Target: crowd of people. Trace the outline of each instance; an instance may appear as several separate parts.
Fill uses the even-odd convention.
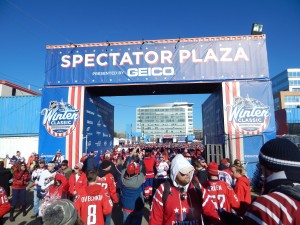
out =
[[[43,223],[47,225],[66,224],[74,225],[111,224],[113,206],[122,209],[123,225],[141,225],[145,204],[150,204],[150,214],[148,220],[150,225],[213,224],[300,224],[299,216],[300,204],[300,179],[298,174],[300,170],[300,151],[293,143],[285,139],[273,139],[263,145],[259,154],[260,167],[264,176],[264,186],[262,195],[254,200],[251,196],[251,186],[244,167],[240,160],[236,159],[232,162],[226,158],[220,159],[216,162],[206,159],[203,145],[196,144],[183,144],[143,145],[117,146],[111,150],[107,150],[97,161],[93,151],[85,155],[81,159],[73,168],[69,168],[69,163],[58,150],[52,160],[47,163],[38,154],[32,153],[26,163],[19,151],[12,159],[13,164],[11,170],[6,170],[0,161],[0,219],[8,212],[11,223],[15,220],[14,212],[17,207],[25,217],[27,213],[26,189],[29,185],[33,185],[34,193],[32,202],[33,208],[33,219],[41,218]],[[12,190],[10,195],[10,185]]]

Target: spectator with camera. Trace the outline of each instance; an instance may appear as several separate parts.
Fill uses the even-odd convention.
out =
[[[11,222],[15,220],[13,214],[14,216],[14,210],[18,203],[19,205],[20,203],[23,214],[23,216],[26,216],[26,188],[28,183],[30,179],[30,175],[28,170],[27,169],[25,162],[18,162],[16,166],[14,167],[14,171],[12,187],[12,199],[10,213],[10,220]]]
[[[123,169],[126,169],[130,163],[135,162],[139,164],[141,172],[145,175],[146,175],[146,169],[143,160],[143,155],[142,151],[141,151],[139,146],[138,146],[134,148],[129,148],[129,155],[126,159],[123,165]]]
[[[145,181],[145,176],[140,170],[140,165],[136,162],[131,162],[127,167],[127,168],[122,170],[121,176],[122,184],[123,184],[121,192],[122,192],[121,198],[123,214],[123,221],[124,225],[141,225],[142,221],[143,212],[144,204],[143,191],[142,186]]]

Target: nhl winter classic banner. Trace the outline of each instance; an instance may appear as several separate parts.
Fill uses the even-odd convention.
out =
[[[225,134],[229,135],[230,139],[229,146],[226,147],[231,150],[233,157],[246,162],[258,162],[258,152],[263,143],[276,137],[276,130],[273,100],[272,93],[272,86],[270,81],[244,81],[242,82],[224,82],[222,86],[223,90],[224,123]]]
[[[43,89],[43,93],[41,112],[41,117],[39,133],[39,153],[49,161],[53,158],[58,150],[60,150],[65,159],[69,159],[69,166],[75,165],[80,159],[82,151],[81,141],[82,137],[82,122],[83,118],[82,114],[84,99],[84,87],[77,87],[71,86],[67,88],[47,88]]]

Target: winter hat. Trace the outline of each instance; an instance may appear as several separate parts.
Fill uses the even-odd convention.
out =
[[[77,168],[81,170],[83,166],[83,164],[81,163],[77,163],[74,168]]]
[[[201,156],[197,156],[196,160],[201,162],[205,162],[205,158]]]
[[[63,159],[62,164],[64,164],[68,165],[68,160],[64,160]]]
[[[49,161],[47,165],[49,166],[53,166],[54,168],[55,164],[53,161],[50,161],[50,163]]]
[[[140,166],[139,164],[135,162],[131,162],[127,167],[126,172],[130,175],[134,175],[139,174],[140,170]]]
[[[211,162],[208,166],[207,171],[210,175],[218,176],[218,164],[215,162]]]
[[[111,164],[109,160],[104,160],[101,164],[101,168],[104,169],[108,168]]]
[[[78,217],[77,211],[73,204],[70,200],[64,199],[55,202],[50,205],[46,208],[44,213],[43,218],[44,225],[74,225]]]
[[[296,181],[300,181],[299,175],[300,165],[300,151],[297,146],[288,139],[279,138],[277,139],[273,139],[265,143],[260,150],[259,156],[259,160],[260,164],[271,170],[275,172],[278,171],[285,171],[287,178]]]
[[[223,165],[227,166],[228,162],[227,159],[223,158],[225,159],[222,159],[220,163]]]

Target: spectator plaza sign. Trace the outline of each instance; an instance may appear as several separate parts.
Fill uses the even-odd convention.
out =
[[[207,129],[203,120],[204,132],[208,134],[220,134],[220,138],[211,138],[209,142],[217,142],[225,145],[227,154],[235,158],[240,158],[243,162],[245,154],[249,155],[258,153],[258,145],[248,150],[243,137],[249,135],[262,135],[265,141],[275,137],[276,130],[275,125],[272,93],[268,66],[265,35],[190,38],[93,43],[62,45],[52,45],[46,46],[46,70],[42,101],[39,151],[47,155],[60,149],[73,166],[77,162],[83,153],[95,150],[100,154],[107,149],[113,148],[113,107],[99,96],[138,95],[149,94],[148,89],[152,87],[166,94],[180,93],[184,94],[195,93],[212,93],[210,107],[203,106],[203,118],[213,118],[222,128],[222,132]],[[217,106],[221,111],[210,110]],[[226,135],[231,138],[226,139]]]

